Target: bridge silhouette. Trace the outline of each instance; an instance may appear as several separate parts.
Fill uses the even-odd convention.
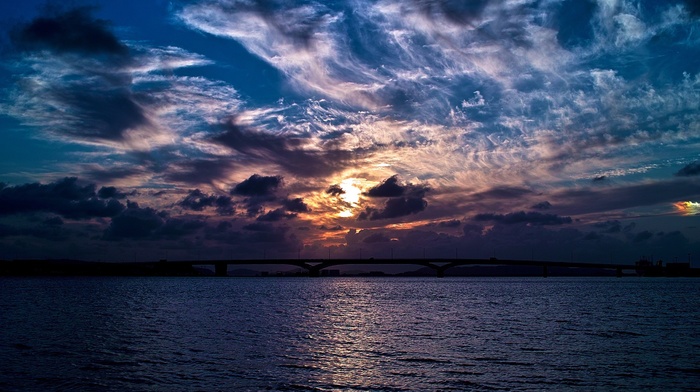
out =
[[[624,270],[638,270],[638,266],[634,264],[596,263],[549,261],[527,260],[515,260],[491,258],[487,259],[256,259],[224,260],[180,260],[174,261],[160,260],[157,264],[164,266],[195,266],[214,265],[215,276],[228,276],[228,265],[289,265],[299,267],[306,270],[311,277],[321,276],[321,271],[326,268],[343,265],[415,265],[432,268],[435,272],[437,277],[444,277],[446,270],[454,267],[474,265],[525,266],[542,268],[542,277],[548,277],[550,268],[560,267],[616,270],[616,276],[621,277]]]

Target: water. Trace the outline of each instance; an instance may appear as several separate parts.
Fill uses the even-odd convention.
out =
[[[0,391],[88,390],[113,391],[321,390],[438,391],[459,390],[692,390],[700,383],[700,279],[630,278],[521,278],[515,279],[429,278],[0,278]]]

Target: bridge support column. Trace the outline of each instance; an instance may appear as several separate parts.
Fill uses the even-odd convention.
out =
[[[545,264],[545,266],[543,266],[543,277],[546,278],[548,277],[548,268]]]
[[[622,269],[621,268],[617,268],[616,271],[616,277],[621,278],[623,276],[622,271]]]
[[[312,277],[320,277],[320,269],[315,268],[311,268],[310,270],[309,268],[309,276]]]
[[[439,269],[436,269],[436,276],[439,278],[444,278],[445,276],[445,270],[441,268],[437,268]]]
[[[222,277],[224,277],[228,275],[228,264],[226,263],[216,263],[215,266],[215,276]]]

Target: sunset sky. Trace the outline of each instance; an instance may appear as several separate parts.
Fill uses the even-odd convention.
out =
[[[386,1],[169,1],[153,0],[44,2],[24,0],[0,2],[0,259],[65,257],[93,260],[374,257],[505,258],[632,263],[642,256],[700,263],[700,5],[695,1],[564,0]]]

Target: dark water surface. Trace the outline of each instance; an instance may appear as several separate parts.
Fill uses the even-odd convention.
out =
[[[0,286],[0,391],[86,390],[107,391],[328,390],[428,391],[449,390],[697,390],[700,386],[700,279],[632,278],[415,278],[2,278]]]

